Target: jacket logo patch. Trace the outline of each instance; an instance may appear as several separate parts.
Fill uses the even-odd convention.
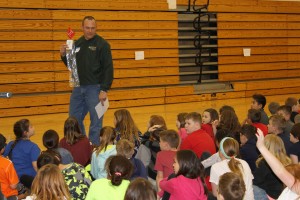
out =
[[[96,51],[96,47],[94,46],[89,46],[88,48],[92,51]]]
[[[75,53],[79,52],[80,51],[80,47],[78,47],[75,49]]]

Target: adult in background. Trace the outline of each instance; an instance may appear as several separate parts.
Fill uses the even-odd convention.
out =
[[[78,121],[80,125],[82,133],[85,134],[85,130],[83,121],[88,112],[90,113],[90,117],[89,140],[95,145],[99,145],[99,135],[102,124],[103,118],[98,118],[95,107],[100,101],[103,105],[105,100],[107,99],[107,93],[111,86],[113,79],[113,65],[111,51],[109,43],[96,33],[96,21],[94,17],[90,16],[86,16],[82,21],[82,25],[83,35],[75,43],[76,60],[80,85],[79,87],[74,87],[70,98],[69,115],[75,117]],[[62,44],[60,50],[61,59],[67,67],[66,49],[68,45]]]

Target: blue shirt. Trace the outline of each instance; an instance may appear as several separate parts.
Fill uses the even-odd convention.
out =
[[[19,140],[13,149],[11,154],[12,156],[11,160],[13,163],[19,178],[23,175],[35,176],[36,175],[36,171],[33,167],[32,162],[36,161],[40,154],[40,150],[37,144],[34,143],[29,140]],[[16,141],[11,141],[6,147],[3,156],[7,157],[11,149],[11,145]]]

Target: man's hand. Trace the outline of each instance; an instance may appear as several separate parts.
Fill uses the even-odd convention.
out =
[[[68,45],[64,43],[64,44],[61,45],[60,50],[60,54],[63,58],[66,54],[66,49],[68,46]]]
[[[99,97],[99,101],[100,101],[102,106],[104,106],[104,102],[107,98],[107,92],[103,91],[100,91]]]

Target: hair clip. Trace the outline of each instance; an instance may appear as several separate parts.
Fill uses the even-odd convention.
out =
[[[116,177],[117,176],[121,176],[122,174],[119,172],[115,172]]]

